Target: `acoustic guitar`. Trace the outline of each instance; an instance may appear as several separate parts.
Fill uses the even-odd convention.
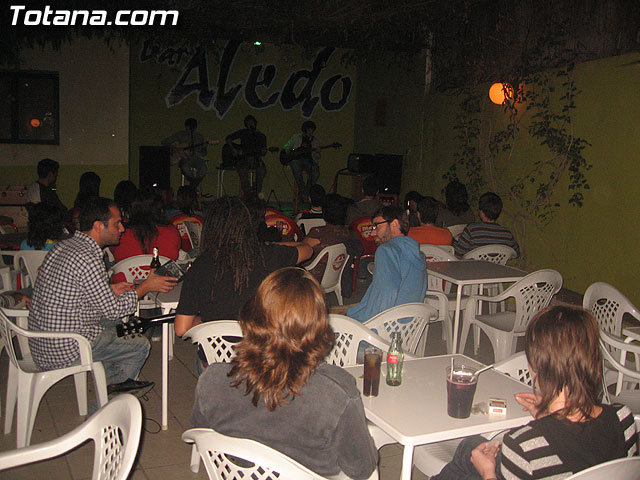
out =
[[[220,140],[209,140],[198,144],[178,145],[171,145],[171,165],[178,165],[182,174],[190,183],[199,183],[205,177],[207,170],[207,161],[194,153],[194,149],[203,145],[216,145],[220,143]]]
[[[198,156],[194,154],[194,149],[201,146],[206,145],[217,145],[222,142],[219,140],[208,140],[203,142],[192,145],[190,143],[174,144],[170,146],[170,164],[174,166],[179,164],[181,159],[190,156]]]
[[[261,150],[257,151],[247,151],[245,152],[239,144],[233,143],[232,146],[226,143],[222,147],[221,155],[222,159],[222,168],[226,168],[231,169],[236,167],[238,158],[244,156],[261,157]],[[268,147],[266,152],[274,153],[280,151],[279,147]],[[237,156],[233,156],[233,149],[234,149],[242,153]]]
[[[156,325],[173,322],[175,319],[176,313],[172,313],[170,314],[166,314],[154,317],[142,318],[132,315],[127,318],[129,318],[126,322],[124,321],[120,324],[116,324],[116,333],[118,337],[123,337],[128,335],[141,334],[150,328]]]
[[[280,153],[280,161],[283,166],[287,166],[293,161],[302,158],[310,158],[312,153],[312,148],[309,146],[301,146],[288,152],[283,149]],[[318,147],[319,151],[320,150],[328,148],[333,148],[337,149],[342,147],[341,143],[335,142],[334,143]]]

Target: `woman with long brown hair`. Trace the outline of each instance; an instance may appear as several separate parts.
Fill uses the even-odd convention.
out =
[[[376,467],[377,452],[367,429],[361,398],[353,377],[339,367],[322,362],[333,345],[334,335],[329,323],[323,291],[311,274],[301,268],[285,268],[272,273],[262,282],[255,294],[242,308],[239,319],[244,338],[236,347],[237,355],[232,364],[211,364],[199,378],[191,420],[194,427],[210,427],[223,434],[256,440],[285,454],[324,477],[343,473],[354,479],[368,478]]]
[[[452,461],[432,480],[467,479],[561,479],[592,466],[614,459],[637,454],[636,431],[633,416],[627,407],[620,405],[602,405],[602,360],[598,342],[599,334],[597,322],[588,311],[577,308],[555,306],[544,309],[530,321],[525,334],[526,345],[525,349],[530,371],[534,379],[534,392],[516,394],[516,401],[532,414],[534,420],[524,426],[512,430],[505,435],[501,446],[496,442],[487,442],[482,436],[470,437],[461,443]]]

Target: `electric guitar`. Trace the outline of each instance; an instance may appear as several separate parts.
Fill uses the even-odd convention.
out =
[[[222,168],[235,168],[237,164],[237,160],[242,156],[262,157],[261,150],[255,151],[244,151],[240,145],[234,143],[231,145],[225,143],[222,148],[221,154],[222,160]],[[266,151],[272,153],[280,151],[279,147],[268,147]],[[240,152],[240,155],[233,155],[233,151],[234,149]]]
[[[141,334],[153,326],[175,321],[175,312],[170,314],[166,314],[154,317],[142,318],[131,315],[128,321],[124,321],[120,324],[116,324],[116,333],[118,337],[122,337],[135,334]]]
[[[309,146],[301,146],[288,152],[283,149],[280,153],[280,161],[283,166],[287,166],[293,161],[297,159],[304,158],[309,158],[312,153],[312,148]],[[320,150],[328,148],[333,148],[337,149],[342,147],[341,143],[335,142],[334,143],[318,147],[317,150]]]

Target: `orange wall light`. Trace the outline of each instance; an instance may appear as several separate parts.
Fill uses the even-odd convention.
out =
[[[494,83],[489,90],[489,96],[491,100],[494,104],[500,105],[504,103],[505,99],[505,88],[509,92],[509,96],[513,97],[513,91],[512,87],[508,84],[498,83]]]

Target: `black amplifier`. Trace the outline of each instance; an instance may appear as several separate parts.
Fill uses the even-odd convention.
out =
[[[350,172],[357,173],[373,173],[377,172],[378,168],[378,160],[375,155],[365,154],[351,153],[348,157],[347,167]]]

